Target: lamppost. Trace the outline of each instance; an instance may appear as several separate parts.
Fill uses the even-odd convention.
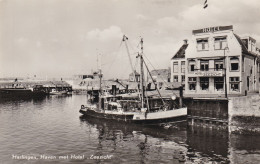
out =
[[[225,98],[227,98],[227,79],[226,70],[227,66],[226,61],[225,51],[230,49],[227,47],[225,47],[224,50],[224,62],[225,66],[224,70],[225,78]]]

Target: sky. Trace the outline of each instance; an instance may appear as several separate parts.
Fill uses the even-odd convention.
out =
[[[35,75],[38,77],[68,77],[78,74],[89,74],[101,67],[105,78],[126,78],[132,71],[126,47],[125,42],[121,42],[124,34],[128,37],[127,45],[129,49],[129,54],[135,69],[137,52],[140,52],[140,38],[142,37],[144,41],[144,54],[150,69],[161,69],[170,67],[170,60],[183,43],[183,40],[191,38],[192,30],[208,27],[232,25],[235,33],[241,36],[251,36],[256,39],[259,47],[260,39],[260,0],[208,0],[208,7],[204,9],[204,0],[0,0],[0,77],[31,77]]]

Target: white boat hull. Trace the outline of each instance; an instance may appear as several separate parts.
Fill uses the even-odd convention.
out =
[[[81,109],[80,111],[83,115],[84,116],[88,116],[98,118],[108,119],[113,120],[120,121],[137,123],[144,124],[159,124],[173,122],[179,122],[186,121],[187,115],[187,108],[185,107],[183,108],[178,109],[163,111],[159,111],[151,113],[135,112],[112,111],[104,110],[106,111],[102,110],[97,111],[94,109],[89,108],[87,109]]]

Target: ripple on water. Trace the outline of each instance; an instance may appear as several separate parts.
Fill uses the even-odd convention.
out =
[[[187,163],[210,163],[216,161],[226,163],[232,162],[237,164],[241,161],[246,162],[259,162],[260,158],[259,138],[236,136],[226,134],[222,137],[216,134],[205,133],[199,129],[192,130],[184,128],[169,129],[120,124],[113,122],[109,122],[98,119],[79,119],[80,115],[78,111],[81,104],[86,101],[86,95],[75,95],[68,97],[52,96],[36,100],[0,101],[0,129],[1,133],[0,138],[1,147],[0,152],[0,163],[12,163],[11,154],[24,155],[32,154],[41,155],[43,154],[57,156],[62,156],[74,154],[79,155],[85,155],[85,160],[74,160],[70,159],[64,160],[55,160],[33,161],[30,163],[76,163],[74,162],[84,163],[179,163],[180,156],[184,155],[185,159]],[[112,160],[93,160],[87,159],[92,155],[100,156],[105,155],[113,155]],[[25,163],[18,160],[14,163]]]

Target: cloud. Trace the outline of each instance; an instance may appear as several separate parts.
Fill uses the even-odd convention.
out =
[[[81,69],[87,72],[96,66],[95,62],[97,52],[108,56],[102,61],[106,63],[112,60],[112,56],[117,56],[112,54],[120,50],[125,54],[124,44],[120,45],[124,33],[128,36],[133,48],[139,43],[139,36],[144,37],[144,50],[148,57],[151,56],[152,63],[160,63],[159,67],[167,68],[171,57],[179,49],[183,39],[189,38],[192,34],[192,30],[207,27],[226,25],[233,25],[235,33],[241,36],[245,35],[249,35],[256,39],[259,44],[260,40],[260,11],[260,0],[231,0],[227,1],[209,0],[207,9],[203,9],[204,1],[200,0],[187,1],[173,0],[136,0],[128,1],[116,0],[80,1],[66,0],[66,4],[56,0],[38,1],[30,0],[21,2],[17,0],[12,1],[0,0],[3,4],[0,16],[0,31],[2,39],[0,46],[0,68],[6,72],[11,72],[22,71],[26,73],[32,72],[38,68],[39,72],[45,71],[45,69],[54,74],[59,74],[63,72],[75,73],[67,67],[70,65],[74,68]],[[124,59],[120,52],[115,54],[119,54],[116,58],[122,57],[122,61],[127,60],[127,54]],[[113,64],[116,66],[115,71],[125,73],[123,70],[117,70],[120,64]],[[63,63],[58,66],[64,71],[58,71],[56,62]],[[17,69],[10,69],[12,65],[16,65]],[[110,71],[111,76],[114,76],[114,72]],[[30,64],[27,69],[23,68]]]
[[[253,0],[246,1],[242,0],[230,1],[225,1],[211,0],[213,1],[209,1],[209,7],[203,10],[201,5],[195,5],[180,13],[179,15],[181,19],[190,25],[195,24],[193,23],[198,24],[198,20],[199,21],[199,25],[203,25],[225,23],[229,23],[235,24],[240,22],[247,26],[249,25],[246,23],[255,23],[260,21],[255,19],[255,18],[260,16],[259,7],[260,4],[259,1]]]
[[[15,38],[15,43],[20,44],[18,45],[23,45],[28,43],[28,39],[24,37],[18,37],[20,38]]]
[[[111,26],[108,28],[103,30],[97,29],[92,30],[87,33],[87,39],[93,40],[104,41],[104,42],[113,40],[117,39],[122,38],[123,34],[120,27],[116,26]]]
[[[233,25],[234,32],[239,35],[245,35],[246,33],[250,33],[250,36],[255,37],[260,35],[260,30],[256,30],[260,28],[260,19],[255,19],[260,17],[259,7],[260,5],[260,1],[254,0],[250,0],[246,1],[242,0],[230,1],[226,1],[210,0],[208,9],[201,10],[201,5],[195,5],[180,13],[179,16],[183,23],[184,24],[195,29],[206,27],[216,26],[223,25]],[[257,40],[259,45],[260,40]]]
[[[164,15],[160,17],[155,20],[155,24],[153,28],[153,34],[160,38],[161,42],[157,45],[152,46],[149,50],[149,54],[153,54],[154,58],[157,58],[156,62],[159,61],[159,65],[167,65],[167,58],[170,59],[175,52],[179,49],[183,39],[190,38],[192,34],[192,30],[201,28],[206,27],[218,26],[233,25],[235,33],[239,35],[247,35],[251,36],[256,39],[258,43],[260,42],[259,38],[260,34],[259,27],[260,29],[260,20],[255,18],[260,17],[259,7],[260,5],[260,1],[253,0],[245,1],[241,0],[231,1],[224,1],[212,0],[208,2],[209,7],[203,10],[203,3],[195,4],[189,6],[185,6],[181,11],[175,14],[171,15]],[[159,58],[155,56],[164,56],[164,58]]]
[[[227,1],[212,0],[208,2],[209,7],[203,10],[203,3],[199,4],[195,4],[187,7],[180,12],[173,16],[168,16],[157,19],[157,30],[160,34],[169,35],[174,35],[175,37],[182,36],[186,34],[191,35],[191,31],[195,29],[200,29],[198,28],[226,25],[234,25],[234,32],[240,35],[241,34],[247,33],[250,31],[254,31],[254,35],[260,35],[260,31],[258,30],[260,26],[260,20],[255,18],[260,17],[259,7],[260,1],[255,0],[243,1],[245,0]]]
[[[39,48],[43,45],[42,44],[41,41],[37,41],[36,43],[36,47]]]
[[[148,65],[153,65],[153,67],[148,66],[151,69],[157,68],[156,69],[168,68],[170,60],[177,51],[181,46],[183,44],[182,41],[175,41],[175,39],[171,39],[171,40],[164,41],[162,44],[148,43],[150,44],[148,48],[145,47],[145,51],[144,53],[146,57],[145,56],[145,60],[147,57],[151,63]]]
[[[142,14],[137,14],[136,17],[136,19],[141,20],[149,20],[150,18],[149,17]]]
[[[157,5],[168,5],[173,3],[175,1],[169,0],[147,0],[151,3],[155,3]]]
[[[158,18],[157,22],[160,27],[167,29],[171,29],[176,27],[179,26],[180,22],[180,20],[174,17],[164,17],[159,19]]]

